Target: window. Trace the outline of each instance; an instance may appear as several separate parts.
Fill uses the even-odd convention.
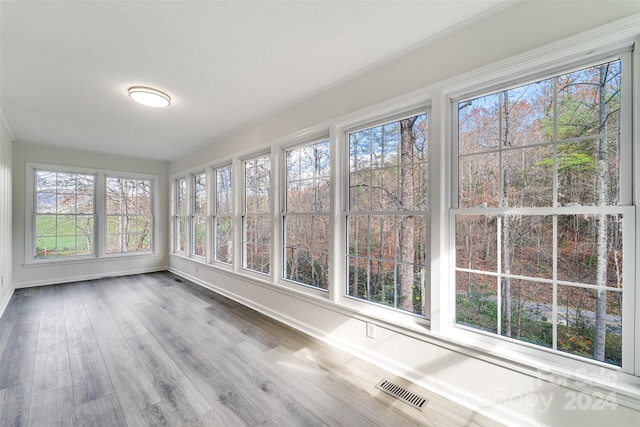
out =
[[[285,151],[286,163],[284,233],[285,254],[284,267],[284,278],[322,289],[328,289],[328,249],[330,198],[330,142],[326,140]]]
[[[187,209],[186,198],[187,196],[186,191],[186,179],[182,178],[176,180],[175,195],[175,214],[174,218],[175,246],[175,251],[180,252],[185,252],[185,233]]]
[[[152,181],[145,179],[136,179],[106,176],[106,205],[107,243],[106,254],[137,252],[147,252],[151,250],[152,221]]]
[[[633,344],[633,340],[621,339],[630,324],[622,316],[625,311],[633,319],[633,301],[627,301],[623,285],[633,286],[633,265],[623,265],[623,252],[632,246],[624,238],[634,236],[634,231],[627,229],[633,222],[633,209],[631,205],[631,171],[627,169],[620,153],[631,151],[621,139],[621,91],[624,80],[621,61],[611,61],[521,86],[454,103],[457,119],[457,206],[452,210],[455,224],[456,324],[557,351],[622,366],[625,342]]]
[[[347,217],[348,237],[347,261],[348,267],[347,295],[414,313],[425,314],[424,298],[428,279],[427,266],[427,219],[428,215],[427,158],[428,153],[427,134],[428,119],[426,113],[348,133],[349,165],[349,196]]]
[[[270,189],[271,177],[271,161],[269,156],[264,156],[244,162],[244,180],[245,188],[243,226],[243,267],[260,273],[269,274],[271,269],[271,255],[270,251],[272,226]]]
[[[214,235],[213,242],[213,255],[211,259],[231,265],[233,258],[233,244],[232,246],[233,231],[232,227],[233,221],[232,179],[232,170],[231,166],[215,169],[215,177],[216,181],[215,192],[215,202],[213,218],[213,231]]]
[[[35,251],[34,258],[43,259],[95,255],[95,175],[82,173],[72,173],[35,169],[35,207],[34,211],[35,233]]]
[[[206,239],[206,173],[201,173],[193,176],[193,197],[192,220],[192,236],[191,240],[192,244],[192,254],[197,256],[204,257],[205,255]]]
[[[99,171],[82,168],[27,163],[27,210],[31,215],[26,222],[25,239],[32,243],[25,246],[25,262],[35,264],[45,261],[61,261],[89,257],[94,258],[98,257],[153,252],[152,238],[154,234],[153,205],[154,177],[148,175],[118,176],[107,171]],[[94,237],[99,233],[99,238]]]

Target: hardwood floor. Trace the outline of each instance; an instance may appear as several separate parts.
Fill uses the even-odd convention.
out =
[[[491,420],[389,375],[377,368],[199,286],[165,272],[17,290],[0,322],[0,426],[237,426],[461,426],[496,425]],[[388,378],[427,398],[428,402],[422,413],[375,389],[375,385],[381,378]]]

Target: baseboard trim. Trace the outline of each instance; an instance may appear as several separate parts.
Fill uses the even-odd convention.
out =
[[[353,356],[370,363],[396,376],[406,380],[499,423],[507,425],[532,426],[539,426],[540,424],[534,420],[521,414],[503,407],[499,407],[493,402],[453,387],[414,369],[410,367],[400,365],[394,361],[381,357],[367,349],[362,348],[342,339],[327,334],[310,325],[241,296],[191,275],[173,267],[169,267],[168,271],[241,304],[258,312],[283,323],[297,330],[322,341],[329,345],[346,352]]]
[[[92,274],[73,276],[62,278],[49,279],[27,282],[18,283],[14,284],[14,289],[18,289],[59,284],[101,279],[105,278],[131,275],[138,274],[150,273],[169,270],[167,266],[159,266],[153,267],[139,269],[125,270],[100,274]]]
[[[5,300],[0,303],[0,317],[1,319],[14,293],[15,289],[16,288],[11,288],[9,292],[7,294],[5,298]]]

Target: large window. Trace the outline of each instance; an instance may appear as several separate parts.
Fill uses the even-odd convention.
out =
[[[270,188],[271,182],[271,158],[267,155],[244,162],[244,202],[243,225],[243,268],[266,274],[271,273],[271,246],[272,224]]]
[[[175,235],[174,242],[174,250],[178,252],[185,252],[185,233],[187,209],[187,192],[186,185],[187,183],[185,178],[175,180],[175,188],[174,231]]]
[[[148,179],[136,179],[106,176],[106,208],[107,238],[106,253],[110,254],[117,253],[140,252],[147,252],[151,250],[152,222],[152,181]]]
[[[457,206],[454,210],[456,254],[455,270],[456,292],[456,322],[475,329],[622,367],[624,348],[623,332],[630,326],[625,321],[623,306],[633,322],[632,301],[626,301],[624,287],[633,286],[632,266],[623,264],[623,254],[634,231],[625,229],[633,219],[633,209],[625,205],[631,202],[631,170],[626,170],[620,154],[627,149],[621,140],[621,91],[623,81],[621,61],[613,61],[570,72],[529,84],[454,103],[457,119]]]
[[[329,243],[330,181],[330,142],[326,140],[285,151],[286,163],[284,233],[284,278],[308,285],[324,289],[328,288]]]
[[[191,237],[192,251],[193,255],[205,257],[206,239],[206,206],[207,202],[206,189],[206,175],[204,172],[193,176],[193,202],[191,219],[192,217],[192,233]]]
[[[425,314],[424,297],[428,280],[427,224],[428,208],[427,157],[428,153],[427,134],[427,114],[420,114],[411,117],[350,132],[348,136],[349,163],[348,240],[347,256],[348,264],[348,274],[347,295],[419,314]]]
[[[152,239],[154,232],[154,212],[153,193],[156,180],[152,176],[139,174],[126,175],[113,172],[74,167],[28,163],[27,168],[27,211],[31,212],[26,222],[26,239],[30,244],[25,245],[25,259],[27,263],[38,263],[77,259],[81,257],[100,258],[100,257],[153,252]]]
[[[233,247],[232,243],[233,233],[233,211],[232,188],[232,170],[231,166],[215,169],[215,177],[216,181],[215,190],[215,201],[213,217],[213,252],[212,259],[227,264],[231,264],[233,259]]]
[[[35,249],[34,258],[40,259],[70,257],[95,254],[95,175],[83,173],[70,173],[46,170],[35,170],[35,207],[34,211],[35,231]]]

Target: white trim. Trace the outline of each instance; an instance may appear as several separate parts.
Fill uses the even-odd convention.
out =
[[[343,233],[339,238],[340,244],[337,253],[329,254],[331,259],[334,263],[339,258],[343,259],[342,278],[336,278],[339,283],[344,282],[345,287],[335,298],[339,304],[352,304],[354,299],[376,306],[384,306],[375,301],[365,298],[356,298],[349,294],[351,284],[348,277],[350,256],[348,252],[349,236],[349,218],[357,216],[380,216],[397,218],[404,215],[412,215],[423,218],[427,228],[424,244],[429,245],[429,236],[431,231],[430,212],[432,207],[430,198],[427,196],[428,204],[426,210],[402,210],[398,207],[394,210],[350,210],[350,149],[349,135],[358,132],[393,123],[398,123],[405,118],[425,116],[427,125],[427,147],[426,160],[416,161],[411,166],[427,165],[427,172],[430,173],[432,144],[430,131],[431,121],[431,105],[424,93],[420,92],[413,95],[407,99],[403,97],[395,100],[390,105],[375,112],[355,115],[351,120],[343,121],[336,129],[341,138],[337,148],[343,157],[342,164],[334,166],[339,169],[339,175],[342,179],[337,185],[339,194],[338,199],[342,200],[342,209],[336,217],[340,222],[340,228]],[[391,308],[397,311],[405,312],[410,318],[418,316],[422,319],[426,319],[430,314],[431,307],[426,306],[431,297],[424,298],[431,293],[431,249],[427,248],[428,258],[423,266],[428,279],[425,285],[425,290],[421,304],[422,310],[421,314],[402,309],[396,300]],[[355,170],[361,172],[401,168],[402,164],[380,167],[373,165]],[[427,191],[431,192],[431,182],[427,179]],[[391,262],[396,265],[405,264],[396,259]],[[371,256],[364,256],[358,258],[373,260]],[[413,266],[422,266],[414,262]],[[402,181],[398,177],[398,185]],[[419,319],[415,323],[422,323]]]
[[[254,282],[251,278],[239,277],[234,273],[216,270],[219,274],[247,281],[248,284],[256,284],[274,292],[282,293],[308,303],[366,322],[374,322],[379,326],[415,339],[458,353],[506,368],[551,384],[557,384],[590,396],[606,395],[612,392],[616,394],[616,403],[640,411],[640,380],[620,373],[622,377],[619,382],[616,375],[612,374],[616,380],[612,381],[611,376],[595,374],[583,369],[567,370],[532,358],[522,361],[513,358],[510,352],[488,352],[481,344],[469,345],[458,341],[454,338],[411,327],[404,327],[392,322],[385,322],[367,312],[358,312],[343,306],[338,306],[328,300],[311,296],[302,292],[292,292],[264,283]],[[168,267],[169,271],[228,298],[268,316],[351,354],[376,365],[383,369],[500,422],[518,425],[537,425],[536,421],[479,396],[462,391],[439,380],[435,377],[410,367],[399,364],[394,360],[377,355],[374,351],[356,346],[351,342],[326,333],[312,326],[216,285],[189,274],[178,268]]]
[[[509,87],[513,85],[520,85],[531,79],[546,73],[552,73],[564,64],[564,68],[569,68],[595,61],[607,59],[616,56],[616,52],[627,50],[634,44],[640,32],[640,14],[635,14],[622,19],[511,57],[439,82],[438,86],[455,101],[471,92],[476,96],[483,91],[491,91],[497,84],[501,87]]]
[[[629,53],[631,40],[613,43],[608,39],[608,48],[617,50],[613,53],[601,49],[593,48],[584,55],[571,48],[572,55],[566,53],[565,41],[557,44],[565,47],[561,49],[551,49],[549,54],[545,55],[537,50],[488,67],[485,73],[478,71],[471,73],[474,77],[469,76],[469,81],[458,82],[446,96],[452,100],[448,111],[451,123],[451,154],[448,160],[452,173],[457,173],[458,165],[456,154],[458,133],[456,122],[458,117],[456,105],[464,99],[476,97],[477,87],[486,88],[500,92],[513,86],[514,79],[519,79],[519,72],[537,81],[549,73],[554,73],[553,77],[565,74],[576,68],[583,69],[604,60],[621,60],[622,64],[621,74],[625,87],[634,79],[630,65],[633,56]],[[449,242],[445,247],[445,252],[450,254],[449,268],[453,274],[458,270],[455,260],[455,219],[457,215],[491,215],[498,216],[498,224],[504,214],[545,215],[573,215],[620,213],[629,219],[624,222],[625,238],[623,281],[628,287],[624,288],[623,309],[623,361],[621,370],[629,374],[638,376],[637,367],[638,354],[634,355],[634,329],[638,329],[637,322],[633,323],[633,315],[637,316],[640,311],[640,304],[634,304],[634,293],[638,285],[634,280],[634,264],[632,258],[635,252],[635,238],[639,233],[634,224],[635,207],[622,205],[614,206],[556,206],[554,197],[554,207],[537,207],[515,208],[511,207],[477,208],[457,208],[450,204],[448,225],[451,229]],[[496,282],[498,313],[497,325],[498,329],[495,334],[457,324],[454,317],[456,296],[455,291],[455,280],[451,278],[448,295],[449,301],[446,305],[450,311],[448,318],[452,323],[442,325],[444,331],[456,337],[462,342],[479,340],[488,351],[492,351],[499,346],[512,346],[517,345],[501,336],[500,327],[500,293],[499,278],[503,276],[501,265],[500,242],[501,234],[498,232]],[[625,159],[622,155],[632,158],[630,151],[633,143],[628,136],[631,123],[621,121],[621,181],[620,185],[621,201],[629,199],[628,195],[633,174],[630,168],[630,159]],[[573,368],[578,361],[593,364],[592,370],[599,365],[617,371],[617,367],[585,358],[584,360],[564,352],[533,346],[525,342],[518,342],[522,347],[521,354],[534,356],[536,348],[549,354],[540,353],[540,358],[551,360],[556,357],[558,363]],[[457,199],[458,186],[454,185],[447,189],[453,201]],[[552,280],[554,288],[554,304],[556,304],[555,286],[564,282]],[[497,145],[496,150],[487,150],[486,153],[502,151],[502,147]],[[564,142],[553,139],[550,143],[554,145]],[[579,35],[578,40],[591,39],[587,36]],[[556,331],[554,327],[553,346],[555,348]],[[453,174],[452,183],[457,184],[457,177]],[[541,58],[532,57],[536,52],[540,54]],[[630,107],[629,99],[622,106]],[[478,334],[477,338],[469,337],[473,333]],[[550,64],[548,56],[553,58],[554,62]],[[629,113],[621,110],[627,119]],[[466,92],[475,94],[470,96],[465,96]],[[517,358],[516,347],[512,348]],[[636,30],[640,32],[640,26],[636,25]],[[554,170],[554,190],[556,180]],[[502,178],[498,182],[501,188]],[[599,41],[592,43],[598,46]],[[518,62],[523,56],[522,63]]]
[[[189,214],[189,201],[188,192],[189,188],[190,174],[185,174],[171,179],[171,205],[170,209],[171,239],[171,245],[169,253],[183,254],[186,257],[188,254]],[[182,180],[185,182],[184,191],[185,212],[181,215],[178,214],[178,205],[179,201],[178,194],[178,181]],[[184,248],[182,251],[177,249],[178,240],[178,227],[177,223],[180,218],[184,218]]]
[[[330,292],[330,286],[327,282],[327,289],[320,288],[312,285],[285,278],[287,258],[287,240],[285,222],[287,216],[292,216],[325,217],[329,220],[327,223],[330,228],[331,220],[331,183],[333,166],[331,162],[332,156],[332,145],[329,136],[324,136],[302,141],[298,141],[294,144],[281,145],[278,150],[281,166],[279,169],[280,184],[278,187],[280,191],[279,203],[278,218],[280,228],[279,232],[278,251],[281,255],[279,275],[274,275],[274,279],[278,283],[284,286],[300,286],[308,292],[320,292],[325,293]],[[329,197],[329,209],[323,212],[288,212],[287,207],[287,152],[308,147],[312,147],[321,143],[329,143],[329,182],[330,186],[328,195]],[[327,259],[329,262],[331,244],[329,238],[332,231],[329,229],[327,239]],[[311,178],[318,181],[313,185],[319,184],[320,178],[315,177]],[[319,251],[313,250],[308,250],[313,253],[320,253]]]
[[[292,101],[272,110],[267,113],[241,125],[213,139],[211,139],[173,158],[169,159],[170,163],[178,161],[209,146],[224,142],[229,137],[251,128],[257,124],[293,108],[326,92],[337,88],[385,65],[401,58],[413,52],[423,48],[475,24],[513,6],[517,3],[524,0],[504,0],[499,4],[494,6],[466,20],[444,30],[415,44],[394,53],[383,59],[368,65],[346,76]]]
[[[640,233],[637,228],[640,227],[640,208],[637,207],[640,203],[640,83],[638,82],[640,73],[640,37],[637,37],[635,45],[636,49],[633,55],[632,69],[633,73],[631,92],[631,107],[630,111],[631,135],[629,135],[633,152],[631,161],[633,166],[632,199],[636,206],[635,217],[636,230],[635,241],[635,259],[630,261],[636,266],[635,277],[632,277],[633,283],[640,283]],[[636,326],[635,335],[635,371],[640,374],[640,327]],[[635,297],[635,308],[640,307],[640,289],[636,288]],[[634,325],[640,325],[640,310],[635,311]]]
[[[160,256],[160,249],[155,241],[159,233],[159,225],[157,220],[159,209],[159,175],[104,169],[41,163],[35,162],[27,162],[25,168],[25,220],[24,234],[25,238],[23,267],[34,267],[41,266],[91,262],[104,259],[113,259],[119,257],[137,257]],[[35,225],[34,220],[36,191],[34,177],[36,170],[40,170],[65,173],[74,173],[91,175],[95,177],[93,194],[94,204],[94,254],[84,255],[40,259],[35,257]],[[151,247],[149,251],[106,254],[106,236],[107,228],[106,221],[107,217],[106,208],[106,177],[126,178],[151,181],[152,192],[151,197],[152,220],[151,239]]]
[[[454,287],[440,285],[452,281],[448,258],[455,238],[449,219],[449,208],[455,200],[450,190],[456,181],[448,166],[455,154],[450,131],[455,122],[450,106],[452,98],[462,93],[517,83],[561,67],[571,67],[612,56],[630,48],[640,33],[640,13],[585,32],[471,71],[429,85],[267,142],[255,149],[242,151],[207,163],[214,164],[232,161],[234,171],[234,207],[239,208],[242,197],[242,161],[259,153],[268,151],[275,156],[285,147],[305,139],[305,135],[322,135],[322,129],[329,129],[332,155],[331,193],[332,197],[330,246],[332,257],[328,300],[289,287],[268,276],[254,277],[241,268],[241,209],[234,210],[234,244],[234,264],[231,271],[211,265],[211,272],[234,278],[318,305],[325,309],[345,314],[355,319],[367,319],[399,334],[423,341],[536,378],[547,380],[549,376],[579,380],[602,368],[619,376],[618,384],[601,384],[602,388],[621,394],[620,403],[640,409],[640,377],[627,374],[610,365],[606,366],[586,359],[577,360],[569,355],[551,353],[516,342],[500,341],[500,348],[487,346],[480,333],[461,333],[462,328],[447,327],[455,310]],[[345,211],[344,171],[349,169],[343,151],[346,143],[343,130],[407,111],[419,107],[426,108],[430,116],[430,140],[429,177],[430,183],[432,276],[431,280],[432,314],[430,331],[413,323],[387,316],[387,311],[368,303],[341,298],[345,265],[344,261]],[[640,114],[640,85],[634,85],[633,92],[634,147],[636,146]],[[637,151],[633,153],[634,202],[640,200],[640,158]],[[635,371],[640,367],[640,328],[635,327]],[[640,67],[640,55],[635,53],[633,67],[636,80]],[[640,251],[636,251],[636,260],[624,261],[626,265],[640,265]],[[589,387],[569,384],[581,392],[590,393]],[[640,292],[635,292],[635,307],[640,307]],[[417,372],[413,380],[419,383],[425,372]],[[261,306],[257,301],[244,299],[249,306]],[[636,224],[640,224],[640,209],[635,209]],[[233,295],[221,287],[213,287],[222,294]],[[640,233],[636,230],[636,246],[640,248]],[[416,370],[398,367],[399,371],[412,372]],[[271,315],[277,316],[269,308],[264,307]],[[636,312],[636,324],[640,313]],[[188,169],[198,170],[201,166]]]
[[[103,186],[105,194],[104,199],[97,199],[97,205],[105,204],[101,208],[101,212],[104,212],[104,216],[105,220],[98,224],[98,235],[106,242],[102,245],[99,245],[102,251],[99,255],[100,258],[104,258],[118,256],[132,256],[148,254],[157,254],[156,248],[157,246],[156,239],[158,234],[157,227],[154,226],[157,219],[157,212],[159,212],[158,198],[159,190],[159,181],[158,177],[146,177],[141,174],[133,174],[130,176],[125,176],[124,173],[117,175],[118,176],[105,173],[101,178],[103,182]],[[150,203],[152,226],[149,235],[151,240],[150,249],[146,251],[122,252],[107,253],[107,219],[109,215],[106,211],[107,181],[108,178],[145,181],[149,181],[151,186]]]
[[[190,201],[191,205],[190,214],[190,227],[189,232],[191,236],[190,256],[198,259],[207,260],[210,256],[208,244],[210,238],[209,231],[210,228],[208,224],[210,211],[208,206],[210,197],[209,192],[209,179],[210,177],[209,168],[204,168],[206,169],[190,174],[192,196]],[[199,176],[204,176],[205,183],[204,188],[205,208],[205,212],[196,213],[196,178]],[[195,250],[197,245],[196,232],[197,217],[201,217],[204,219],[205,227],[205,239],[203,247],[204,255],[197,254]]]
[[[277,202],[279,194],[277,187],[277,170],[274,178],[274,171],[278,164],[277,160],[279,157],[277,151],[274,155],[272,147],[268,148],[270,149],[256,152],[250,156],[240,159],[240,167],[241,181],[239,182],[242,193],[236,194],[240,208],[239,216],[240,224],[240,239],[237,246],[240,246],[241,256],[237,263],[237,270],[258,277],[269,277],[272,283],[278,269],[274,269],[274,259],[281,259],[274,254],[274,249],[279,241],[277,231],[279,228],[274,219],[275,218],[274,211],[277,207]],[[271,225],[271,235],[269,243],[269,271],[266,273],[246,267],[247,256],[246,255],[245,225],[247,216],[263,218],[269,218]],[[269,161],[269,212],[248,212],[246,204],[247,185],[246,181],[247,173],[247,163],[266,159]]]
[[[163,255],[159,253],[143,252],[131,252],[129,253],[121,253],[107,254],[101,257],[99,257],[92,255],[72,257],[68,257],[53,259],[42,259],[37,262],[21,264],[22,267],[30,269],[47,268],[54,266],[68,265],[93,263],[112,262],[118,260],[124,260],[130,258],[136,259],[151,258],[159,258]]]
[[[127,270],[123,270],[101,274],[89,274],[73,276],[68,276],[61,278],[55,278],[38,280],[34,281],[15,283],[13,288],[20,289],[42,286],[55,285],[82,281],[95,280],[106,278],[132,275],[165,271],[170,268],[167,266],[159,266],[155,267],[151,267]]]
[[[230,292],[225,289],[199,279],[180,270],[170,267],[169,271],[173,273],[258,312],[283,323],[293,328],[350,354],[358,358],[373,364],[384,370],[414,383],[428,390],[504,424],[508,424],[518,420],[518,425],[539,425],[531,419],[524,417],[520,414],[497,406],[492,402],[454,388],[432,376],[427,376],[411,368],[403,366],[392,360],[383,358],[368,350],[354,345],[350,342],[337,338],[303,322],[251,300]],[[459,397],[465,395],[465,400]],[[367,321],[366,316],[363,320]]]
[[[6,294],[4,301],[0,301],[0,320],[4,314],[6,310],[15,291],[15,288],[11,288]]]
[[[208,204],[209,211],[208,220],[210,231],[208,235],[209,251],[208,250],[207,262],[214,265],[217,265],[223,268],[229,268],[233,269],[234,256],[233,255],[233,232],[232,230],[231,245],[232,250],[231,257],[231,264],[218,260],[217,239],[217,230],[216,228],[219,218],[230,218],[233,230],[235,217],[234,210],[235,205],[234,200],[238,197],[233,193],[234,172],[233,163],[226,163],[215,167],[209,167],[208,169],[211,180],[210,188],[208,194],[211,200]],[[218,178],[218,172],[229,168],[230,173],[231,185],[229,189],[229,208],[230,212],[222,213],[218,213],[218,200],[219,196],[218,189],[219,185]]]

